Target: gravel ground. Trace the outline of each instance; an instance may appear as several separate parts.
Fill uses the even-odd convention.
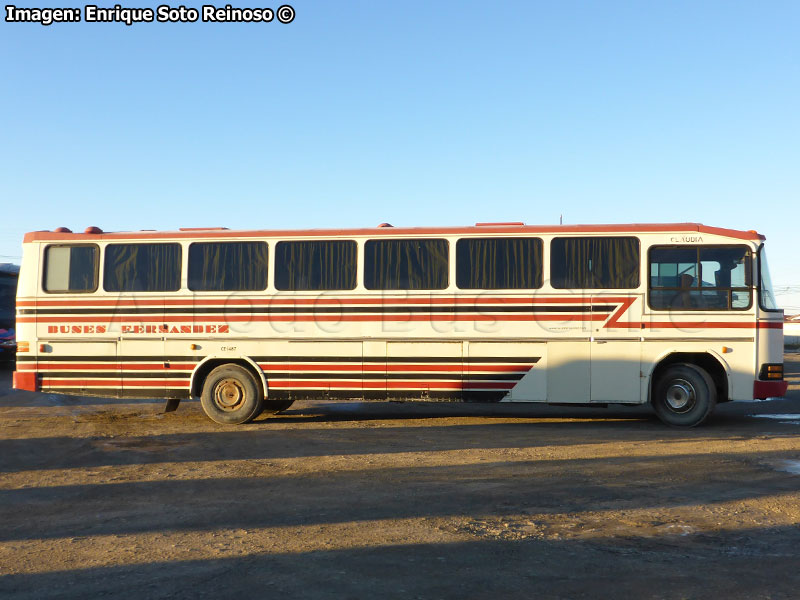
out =
[[[665,427],[645,408],[572,409],[543,406],[300,402],[284,413],[244,426],[224,427],[207,420],[196,402],[184,402],[176,413],[160,414],[161,405],[20,392],[10,389],[11,371],[0,372],[0,598],[372,598],[798,598],[800,590],[800,354],[786,354],[791,390],[785,400],[720,405],[707,425],[687,431]]]

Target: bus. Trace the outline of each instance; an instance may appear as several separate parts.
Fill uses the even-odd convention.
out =
[[[207,416],[220,424],[240,424],[287,408],[297,399],[529,402],[592,406],[649,404],[663,423],[683,428],[704,422],[717,403],[783,396],[788,388],[783,376],[782,311],[775,306],[762,234],[690,223],[662,224],[532,226],[521,223],[480,223],[469,227],[399,228],[385,223],[375,228],[283,231],[192,227],[175,231],[105,232],[93,226],[78,234],[64,228],[25,234],[16,306],[17,366],[12,380],[16,389],[75,395],[166,399],[166,410],[176,410],[181,399],[199,399]]]

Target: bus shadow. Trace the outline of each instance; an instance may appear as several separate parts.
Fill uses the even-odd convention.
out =
[[[586,420],[613,419],[637,421],[650,419],[652,412],[647,406],[627,407],[570,407],[531,403],[527,404],[499,403],[488,404],[458,403],[439,403],[420,401],[364,402],[354,401],[348,402],[314,401],[301,401],[295,404],[291,408],[273,415],[263,415],[254,422],[263,424],[276,423],[355,422],[385,420],[400,420],[404,421],[465,418],[500,419],[526,419],[534,422],[549,418]]]
[[[755,436],[796,434],[796,425],[770,422],[768,431],[759,423],[734,423],[725,427],[685,430],[666,427],[655,419],[577,420],[531,418],[509,422],[500,417],[494,422],[482,418],[474,422],[459,420],[454,423],[436,424],[436,417],[386,419],[368,414],[354,418],[307,415],[287,416],[285,421],[271,420],[235,428],[210,425],[213,430],[127,435],[61,436],[8,439],[0,440],[0,474],[36,470],[56,470],[107,466],[259,459],[285,459],[315,457],[479,450],[517,449],[623,443],[650,442],[656,434],[660,444],[691,442],[735,441],[750,440]],[[137,427],[142,427],[141,415],[135,412],[127,416],[113,413],[115,426],[123,419],[135,419]],[[109,427],[108,417],[102,416],[102,426]],[[79,419],[91,421],[92,415],[79,415]],[[181,419],[177,414],[163,417]]]
[[[4,524],[0,537],[2,541],[83,536],[122,535],[158,531],[286,527],[398,519],[467,517],[474,515],[501,517],[510,514],[543,514],[579,516],[586,511],[598,514],[608,510],[653,511],[738,502],[779,495],[796,494],[799,482],[788,467],[798,464],[797,450],[764,452],[598,457],[507,461],[476,457],[463,464],[414,464],[414,457],[404,457],[404,466],[355,462],[320,463],[319,469],[297,471],[265,462],[226,467],[226,472],[249,471],[249,477],[219,477],[217,472],[206,473],[197,465],[188,470],[128,472],[115,477],[113,472],[86,474],[86,483],[0,490],[0,518]],[[125,481],[125,477],[157,477],[153,480]],[[38,518],[19,519],[20,514],[42,515]]]
[[[0,578],[0,594],[5,598],[23,599],[88,598],[110,595],[116,598],[171,598],[176,599],[253,597],[310,598],[465,598],[484,600],[499,598],[576,598],[612,596],[626,598],[652,597],[654,589],[664,598],[709,597],[751,598],[760,597],[795,597],[800,578],[796,569],[796,558],[787,547],[800,541],[796,527],[748,527],[707,538],[661,536],[652,539],[632,538],[600,538],[590,542],[532,538],[517,540],[475,539],[442,542],[387,544],[330,550],[320,549],[298,552],[250,552],[243,556],[214,556],[214,548],[205,548],[201,554],[210,558],[166,560],[153,549],[142,551],[137,558],[146,562],[27,574],[11,574]],[[709,558],[715,567],[709,571]]]

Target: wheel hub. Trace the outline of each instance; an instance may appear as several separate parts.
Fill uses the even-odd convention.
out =
[[[676,412],[686,412],[691,409],[694,405],[696,398],[694,387],[686,380],[680,379],[672,382],[666,392],[666,402],[671,409]]]
[[[235,379],[229,378],[220,381],[215,388],[214,393],[214,399],[215,403],[221,410],[228,411],[234,411],[245,401],[245,391],[240,382]]]

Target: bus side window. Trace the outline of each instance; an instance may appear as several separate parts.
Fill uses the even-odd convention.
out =
[[[279,290],[304,291],[351,290],[355,288],[357,283],[357,243],[352,240],[309,240],[305,241],[282,241],[277,243],[275,251],[275,287]]]
[[[653,246],[649,253],[649,267],[650,277],[648,294],[650,307],[659,310],[741,310],[750,308],[752,297],[750,276],[751,268],[750,250],[745,246],[717,246],[707,245],[694,247],[678,246]]]
[[[639,239],[635,237],[567,237],[553,239],[551,243],[551,286],[557,289],[634,289],[639,287],[640,277],[640,252]]]
[[[188,286],[191,291],[264,291],[267,286],[268,264],[268,247],[266,242],[194,242],[189,246]]]
[[[543,278],[542,240],[538,238],[462,238],[456,242],[456,282],[459,289],[537,289],[542,286]]]
[[[50,245],[45,250],[45,258],[43,288],[45,292],[56,293],[60,292],[89,293],[97,291],[98,283],[99,249],[95,244],[84,244],[82,245]]]
[[[104,290],[111,292],[128,292],[133,291],[150,292],[177,291],[180,287],[181,257],[181,245],[176,243],[141,243],[137,244],[111,244],[105,247],[104,281]]]
[[[393,239],[391,240],[368,240],[365,245],[365,263],[364,284],[367,289],[383,290],[433,290],[448,288],[448,242],[444,239]]]

